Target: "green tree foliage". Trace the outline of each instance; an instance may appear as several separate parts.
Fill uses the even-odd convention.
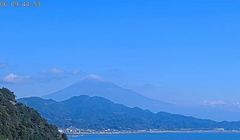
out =
[[[227,130],[240,130],[240,122],[218,122],[209,120],[199,119],[191,117],[174,114],[167,113],[165,112],[153,113],[147,110],[143,110],[139,108],[131,108],[118,104],[112,102],[106,99],[99,97],[91,97],[82,95],[84,96],[76,96],[64,101],[57,102],[53,100],[48,100],[35,97],[19,99],[19,101],[29,106],[34,108],[40,112],[49,122],[54,124],[62,128],[64,128],[72,126],[77,128],[86,129],[104,130],[106,129],[129,130],[157,129],[166,130],[181,130],[185,129],[200,130],[212,130],[218,128],[223,128]]]
[[[8,139],[9,140],[65,140],[67,139],[65,135],[59,133],[56,126],[48,124],[46,120],[41,117],[38,112],[20,103],[18,103],[15,99],[15,95],[9,90],[5,88],[1,88],[3,89],[0,89],[0,140]]]

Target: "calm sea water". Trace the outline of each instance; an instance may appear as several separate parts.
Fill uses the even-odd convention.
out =
[[[75,137],[69,136],[69,140],[240,140],[240,133],[163,133],[161,134],[134,134],[116,135],[86,135]]]

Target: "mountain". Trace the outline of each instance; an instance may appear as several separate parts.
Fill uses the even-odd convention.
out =
[[[62,128],[67,128],[72,126],[78,128],[83,129],[106,130],[104,129],[127,130],[144,130],[149,129],[172,130],[180,130],[184,129],[199,130],[206,130],[219,128],[223,128],[233,130],[239,130],[240,126],[240,122],[217,122],[209,120],[206,120],[163,112],[153,113],[147,110],[143,110],[137,107],[133,108],[127,107],[123,105],[114,103],[104,98],[100,97],[90,97],[85,95],[73,97],[67,100],[58,102],[53,100],[48,100],[37,97],[19,99],[19,101],[29,106],[34,108],[40,112],[48,121]]]
[[[84,79],[61,90],[51,94],[44,96],[43,97],[43,98],[48,99],[52,99],[58,101],[62,101],[70,98],[74,96],[86,95],[91,96],[96,96],[103,97],[117,103],[125,105],[129,107],[139,107],[144,109],[148,109],[155,112],[162,111],[171,111],[174,106],[171,104],[148,98],[138,93],[128,89],[125,89],[114,84],[100,79],[88,77]]]
[[[3,89],[0,89],[0,139],[3,140],[57,140],[65,140],[67,139],[65,135],[59,133],[57,127],[52,125],[48,124],[46,120],[42,118],[41,117],[38,112],[20,103],[19,103],[15,100],[15,96],[12,92],[5,88],[1,88]]]

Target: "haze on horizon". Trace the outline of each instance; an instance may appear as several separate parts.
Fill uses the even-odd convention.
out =
[[[100,1],[95,0],[68,2],[58,1],[58,3],[51,1],[41,0],[41,8],[1,8],[0,39],[0,85],[12,89],[18,97],[35,96],[42,96],[66,87],[71,84],[76,82],[89,75],[102,78],[115,83],[125,88],[134,90],[148,97],[168,102],[185,105],[223,106],[230,109],[240,109],[240,50],[239,45],[240,25],[238,1],[220,0],[213,0],[207,1],[203,0],[163,1],[151,0],[145,1],[129,0],[115,1],[106,0]]]

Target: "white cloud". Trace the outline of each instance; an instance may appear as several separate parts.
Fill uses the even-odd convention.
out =
[[[76,69],[77,70],[73,70],[71,73],[71,74],[76,75],[78,75],[82,73],[81,71]]]
[[[51,68],[43,70],[42,71],[39,76],[38,74],[36,77],[36,79],[41,81],[44,82],[48,81],[57,80],[61,79],[66,78],[66,72],[62,69],[54,67]]]
[[[43,71],[43,73],[54,75],[60,75],[65,73],[65,71],[59,68],[57,68],[53,67],[55,68],[51,68]]]
[[[6,66],[6,64],[2,63],[0,63],[0,68],[5,68]]]
[[[235,107],[240,108],[240,102],[238,101],[231,101],[217,100],[206,100],[202,102],[202,105],[212,107],[224,107],[237,108]]]
[[[98,80],[102,80],[104,79],[100,76],[95,74],[90,74],[86,76],[85,75],[84,79],[89,79]]]
[[[205,100],[204,102],[203,100],[203,105],[217,106],[220,105],[227,105],[227,103],[225,101],[221,100]]]
[[[17,75],[13,73],[11,73],[3,77],[2,81],[6,83],[19,83],[23,82],[31,77],[27,76],[25,76]]]

